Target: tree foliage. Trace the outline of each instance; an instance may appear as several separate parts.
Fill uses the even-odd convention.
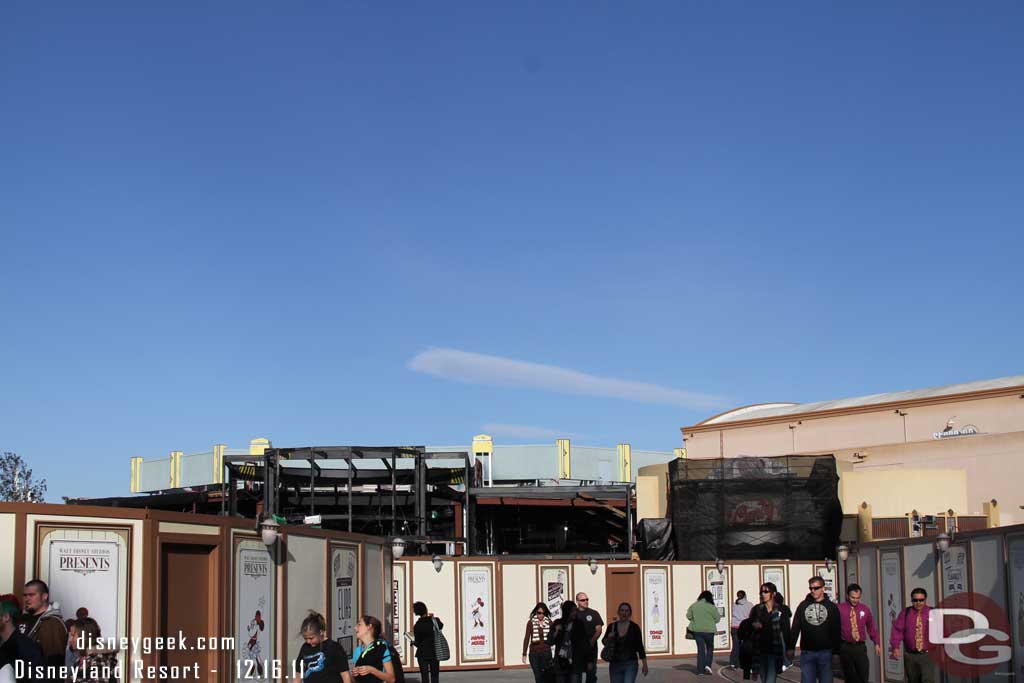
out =
[[[4,452],[0,457],[0,501],[11,502],[43,502],[47,486],[45,478],[38,481],[33,480],[33,472],[18,454],[11,452]]]

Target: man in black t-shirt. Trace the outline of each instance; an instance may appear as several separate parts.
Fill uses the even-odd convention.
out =
[[[586,674],[586,683],[596,683],[597,659],[598,649],[597,645],[604,623],[599,613],[589,607],[589,598],[586,593],[581,592],[576,594],[577,612],[577,620],[583,623],[589,643],[588,664]]]
[[[317,643],[313,643],[307,638],[300,651],[296,660],[296,671],[300,673],[302,683],[340,683],[351,683],[351,677],[349,671],[349,658],[343,647],[334,641],[326,638]]]

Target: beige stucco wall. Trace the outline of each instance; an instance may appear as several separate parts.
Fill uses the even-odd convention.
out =
[[[412,595],[409,602],[421,601],[425,603],[430,611],[444,623],[444,633],[451,649],[451,659],[441,664],[442,669],[457,665],[457,649],[461,648],[458,637],[455,592],[455,563],[449,558],[445,558],[440,573],[436,572],[430,560],[415,560],[411,562],[412,572]]]
[[[524,632],[529,613],[538,601],[535,599],[537,590],[536,569],[533,564],[518,565],[508,564],[502,566],[502,605],[503,643],[504,661],[508,665],[521,663],[521,655]]]
[[[890,517],[901,516],[915,509],[923,514],[933,514],[950,509],[957,511],[966,511],[969,507],[967,495],[967,478],[964,469],[881,468],[874,469],[842,471],[840,479],[840,497],[844,511],[852,512],[864,501],[870,502],[874,517]]]
[[[588,564],[582,563],[574,563],[572,567],[574,592],[572,598],[575,599],[575,595],[580,592],[585,592],[589,598],[590,602],[589,607],[601,615],[606,624],[609,623],[609,608],[607,604],[606,585],[606,573],[601,566],[596,574],[592,574]]]
[[[667,496],[668,464],[659,464],[638,468],[636,480],[637,519],[662,518],[667,515]]]
[[[288,535],[286,547],[288,566],[287,570],[286,621],[287,661],[294,661],[303,643],[300,629],[302,620],[307,616],[309,609],[326,615],[326,561],[327,543],[325,539]]]

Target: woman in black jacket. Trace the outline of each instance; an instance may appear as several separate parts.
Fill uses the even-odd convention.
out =
[[[632,610],[630,603],[624,602],[618,606],[618,620],[611,624],[601,643],[612,650],[609,665],[609,676],[612,683],[635,683],[638,671],[638,658],[644,676],[648,676],[648,668],[642,634],[638,625],[631,620]]]
[[[439,683],[439,662],[436,652],[434,629],[434,622],[436,621],[438,630],[443,629],[443,623],[428,613],[426,605],[422,602],[416,601],[413,606],[414,615],[418,617],[413,629],[414,641],[417,663],[421,673],[422,683]]]
[[[562,603],[561,609],[562,617],[553,622],[547,638],[548,644],[554,646],[554,666],[556,683],[581,683],[583,675],[591,664],[593,659],[591,642],[583,622],[577,618],[577,607],[575,603],[568,600]]]
[[[790,637],[790,610],[778,601],[776,586],[770,582],[761,585],[760,592],[761,602],[752,609],[750,616],[755,667],[759,670],[764,683],[775,683],[778,675],[782,670]]]

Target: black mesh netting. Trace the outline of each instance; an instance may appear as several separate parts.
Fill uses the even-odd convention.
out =
[[[676,556],[678,560],[761,559],[820,560],[834,555],[842,523],[842,510],[838,495],[838,479],[834,456],[745,457],[707,460],[674,460],[669,466],[670,510],[675,536]]]

